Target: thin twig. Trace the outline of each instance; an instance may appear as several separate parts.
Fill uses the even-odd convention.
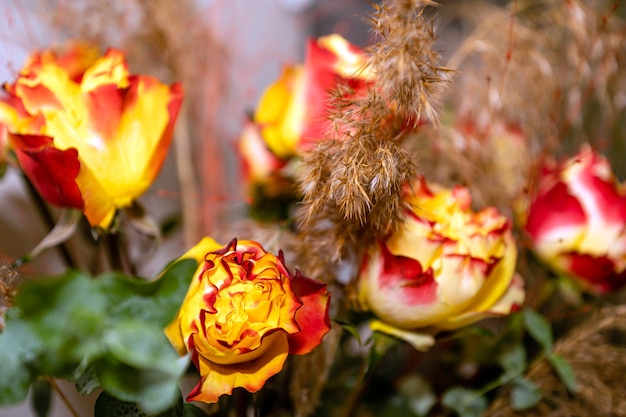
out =
[[[45,380],[49,383],[51,387],[61,399],[71,413],[73,417],[81,417],[77,411],[73,406],[67,397],[62,391],[54,379],[50,377],[46,377]]]

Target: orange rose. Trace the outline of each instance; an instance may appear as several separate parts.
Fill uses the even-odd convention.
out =
[[[22,168],[40,194],[51,203],[59,206],[76,208],[83,211],[91,225],[108,228],[117,209],[128,206],[149,188],[159,171],[168,150],[174,125],[183,97],[182,87],[178,84],[168,86],[151,77],[129,74],[125,59],[120,51],[110,50],[103,56],[98,58],[93,47],[78,43],[72,45],[64,52],[43,51],[32,56],[14,84],[4,86],[8,96],[0,101],[0,122]]]
[[[206,237],[183,257],[194,257],[200,264],[177,316],[164,332],[180,354],[190,353],[202,379],[188,396],[187,401],[216,402],[221,395],[230,394],[235,387],[242,387],[251,392],[258,392],[269,378],[281,371],[288,354],[306,354],[320,343],[322,338],[330,329],[328,310],[329,295],[325,285],[305,277],[298,272],[292,274],[285,268],[281,253],[278,257],[266,252],[257,242],[234,239],[224,248],[212,239]]]

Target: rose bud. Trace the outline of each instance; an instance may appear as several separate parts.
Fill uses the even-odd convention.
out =
[[[286,159],[296,155],[299,151],[311,149],[312,145],[326,136],[331,125],[327,118],[331,105],[332,92],[338,84],[347,85],[356,93],[365,91],[372,76],[363,66],[366,60],[366,54],[339,35],[335,34],[309,41],[304,64],[286,67],[277,81],[267,88],[260,100],[253,119],[261,128],[262,135],[270,150],[279,158]]]
[[[532,196],[524,226],[537,256],[557,272],[573,278],[590,292],[601,294],[615,290],[626,284],[626,190],[615,178],[605,157],[595,152],[588,146],[583,146],[577,155],[558,164],[550,160],[543,168],[536,192]]]

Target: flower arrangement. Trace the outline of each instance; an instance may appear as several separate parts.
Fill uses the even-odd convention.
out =
[[[181,181],[181,224],[159,221],[143,198],[154,185],[173,145],[179,155],[193,142],[209,141],[193,123],[193,111],[199,102],[193,75],[172,46],[171,81],[132,70],[132,47],[101,50],[94,41],[76,40],[34,51],[0,96],[0,164],[19,176],[32,203],[49,222],[49,233],[28,252],[0,260],[0,408],[29,401],[39,417],[48,415],[52,397],[62,399],[70,415],[119,416],[380,416],[623,415],[621,377],[626,369],[624,287],[626,280],[626,192],[623,167],[626,78],[623,71],[626,18],[621,6],[598,0],[590,6],[578,1],[540,1],[470,9],[480,17],[444,65],[435,34],[436,17],[472,23],[466,6],[453,10],[428,0],[385,0],[374,7],[368,19],[375,36],[371,44],[360,48],[337,33],[307,41],[303,63],[285,66],[276,81],[268,85],[241,131],[236,149],[248,215],[199,230],[188,189],[195,186],[184,160],[177,159]],[[155,41],[165,39],[180,20],[172,5],[156,1],[142,5]],[[156,252],[157,272],[145,273],[145,254],[158,247],[171,228],[185,235],[175,254]],[[55,249],[66,263],[60,273],[32,273],[31,264]],[[94,399],[88,410],[78,409],[59,383],[72,383],[75,393]],[[166,15],[173,23],[162,28],[155,17]]]

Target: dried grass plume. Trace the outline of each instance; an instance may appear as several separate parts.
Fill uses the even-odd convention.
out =
[[[576,376],[579,392],[574,395],[570,394],[545,359],[538,363],[529,370],[525,377],[539,386],[542,398],[538,405],[526,411],[515,411],[511,409],[509,392],[503,392],[492,404],[485,417],[521,416],[532,417],[567,417],[626,416],[626,399],[624,395],[623,379],[626,372],[626,305],[604,307],[595,313],[584,322],[576,327],[555,345],[555,353],[561,355],[570,363]]]

